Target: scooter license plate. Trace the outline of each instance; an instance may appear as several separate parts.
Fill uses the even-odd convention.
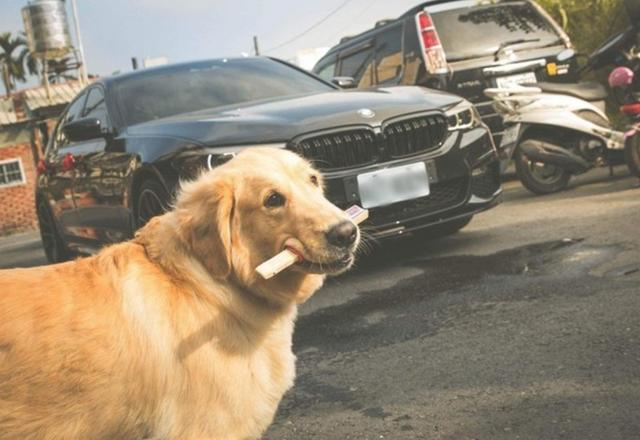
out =
[[[537,83],[537,79],[534,72],[528,72],[519,74],[502,77],[497,78],[496,81],[497,87],[502,88],[511,88],[516,87],[520,85],[533,84]]]
[[[388,168],[358,175],[357,180],[361,203],[362,208],[374,208],[429,195],[430,191],[429,181],[425,162],[419,162],[408,165]]]

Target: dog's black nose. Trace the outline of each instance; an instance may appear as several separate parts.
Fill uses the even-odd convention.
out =
[[[351,246],[355,241],[357,237],[357,229],[355,225],[350,221],[344,221],[330,228],[326,234],[326,238],[329,243],[336,246],[345,248]]]

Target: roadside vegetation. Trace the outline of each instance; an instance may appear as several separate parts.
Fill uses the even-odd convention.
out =
[[[9,95],[16,90],[16,81],[25,82],[28,74],[33,75],[37,73],[37,65],[35,60],[29,53],[26,40],[23,35],[14,36],[9,32],[0,33],[0,71],[6,95]]]
[[[599,47],[609,37],[625,29],[629,24],[628,18],[622,0],[537,0],[539,4],[547,10],[569,35],[577,52],[583,54],[589,54]],[[611,97],[607,103],[607,112],[615,127],[621,128],[627,125],[628,121],[619,111],[618,105]],[[607,87],[607,78],[612,69],[610,66],[599,71],[589,74],[585,79],[597,80]]]
[[[590,53],[602,44],[609,36],[620,31],[630,24],[625,12],[622,0],[537,0],[539,4],[545,8],[570,36],[578,52],[585,53]]]

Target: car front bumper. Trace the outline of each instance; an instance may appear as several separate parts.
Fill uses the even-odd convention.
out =
[[[430,195],[370,209],[369,219],[360,226],[371,236],[380,239],[394,237],[473,215],[497,205],[501,200],[502,191],[498,158],[488,131],[482,126],[465,131],[459,131],[450,133],[441,148],[435,151],[398,160],[357,168],[325,173],[327,196],[334,204],[343,208],[361,203],[357,177],[361,174],[385,168],[420,162],[425,162],[429,179]]]

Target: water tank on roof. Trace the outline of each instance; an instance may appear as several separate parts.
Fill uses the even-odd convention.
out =
[[[57,59],[63,57],[73,49],[69,28],[65,4],[64,0],[37,0],[30,3],[22,9],[22,14],[30,52],[36,57],[44,59]]]

